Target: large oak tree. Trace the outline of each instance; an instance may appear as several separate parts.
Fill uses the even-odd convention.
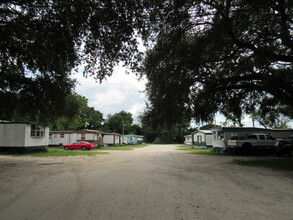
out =
[[[154,8],[151,12],[156,21],[153,25],[157,28],[156,42],[154,47],[149,51],[142,70],[147,76],[149,80],[149,111],[152,115],[163,114],[172,118],[174,110],[170,111],[163,106],[174,105],[178,100],[181,105],[178,109],[179,111],[187,105],[192,112],[192,116],[199,121],[207,121],[212,120],[215,113],[220,111],[237,123],[241,124],[241,114],[250,113],[260,109],[264,114],[274,106],[281,105],[291,109],[293,105],[293,42],[292,34],[293,20],[292,2],[285,0],[232,0],[212,1],[206,0],[204,1],[169,1],[160,8]],[[159,105],[162,97],[168,96],[170,90],[176,90],[184,97],[174,96],[167,104]],[[187,94],[180,86],[185,83],[188,88]],[[159,81],[159,77],[162,72],[165,76],[160,79],[171,79]],[[176,85],[172,82],[171,78],[176,78]]]
[[[141,8],[140,1],[114,0],[97,1],[93,0],[21,0],[17,1],[9,0],[0,2],[0,98],[1,102],[0,119],[14,120],[20,118],[20,114],[31,120],[38,121],[45,123],[65,113],[62,110],[66,104],[65,99],[74,86],[74,82],[70,77],[71,72],[81,64],[84,68],[84,76],[92,76],[99,82],[111,74],[114,66],[121,61],[126,65],[134,64],[134,59],[138,59],[139,53],[134,53],[137,47],[135,27],[141,26]]]

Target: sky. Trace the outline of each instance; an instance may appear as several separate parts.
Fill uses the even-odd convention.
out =
[[[88,100],[88,106],[93,107],[97,110],[101,112],[105,118],[110,114],[112,115],[119,112],[124,111],[129,112],[133,115],[134,123],[138,123],[138,115],[144,110],[146,98],[144,93],[146,80],[146,78],[140,79],[133,73],[126,74],[126,68],[120,67],[116,67],[113,73],[113,75],[104,80],[101,84],[92,77],[85,78],[82,73],[79,72],[71,76],[77,80],[75,91],[80,95],[85,96]]]

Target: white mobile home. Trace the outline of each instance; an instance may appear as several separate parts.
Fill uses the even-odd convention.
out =
[[[192,145],[192,135],[185,135],[184,138],[185,139],[184,144],[187,145]]]
[[[115,133],[104,133],[103,136],[103,144],[104,146],[111,145],[119,144],[123,143],[121,141],[121,134]]]
[[[75,133],[72,131],[50,131],[49,142],[50,145],[61,145],[70,144],[77,141],[77,133]]]
[[[208,147],[212,147],[212,131],[208,130],[199,130],[193,133],[192,134],[192,144],[196,146],[196,147],[200,147],[204,148]]]
[[[27,122],[0,122],[0,150],[5,151],[15,151],[22,152],[40,150],[44,150],[48,148],[49,142],[49,128]]]
[[[285,139],[290,138],[293,134],[293,130],[291,129],[280,129],[282,130],[276,129],[255,128],[251,127],[221,127],[217,128],[214,128],[210,130],[213,132],[213,136],[212,145],[214,149],[223,151],[226,150],[227,144],[228,144],[228,140],[245,138],[247,135],[252,134],[261,133],[268,134],[272,136],[277,139]]]
[[[97,146],[102,146],[103,144],[103,139],[102,135],[105,133],[97,130],[91,130],[83,129],[85,130],[71,131],[51,131],[50,134],[50,145],[63,145],[72,143],[78,141],[85,141],[93,143]]]

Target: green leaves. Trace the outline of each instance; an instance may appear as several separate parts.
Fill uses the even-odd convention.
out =
[[[0,92],[7,105],[1,105],[0,114],[0,119],[14,120],[19,117],[13,116],[15,111],[32,120],[45,123],[63,114],[62,107],[66,97],[73,88],[74,82],[70,78],[71,71],[79,65],[84,65],[85,74],[93,76],[101,82],[106,77],[111,75],[114,66],[121,61],[127,64],[133,64],[136,58],[137,44],[134,34],[134,24],[138,25],[141,18],[136,9],[141,8],[140,1],[103,1],[81,0],[47,1],[29,0],[27,1],[7,1],[0,3],[0,61]],[[17,103],[6,101],[12,97]]]
[[[188,20],[159,20],[157,26],[162,25],[166,27],[157,31],[156,43],[153,49],[148,52],[144,65],[144,71],[149,81],[147,88],[150,104],[148,116],[152,118],[152,115],[162,122],[168,123],[172,121],[173,112],[185,112],[183,107],[187,106],[191,113],[188,117],[192,117],[197,121],[211,121],[215,113],[219,111],[232,121],[241,125],[241,118],[244,113],[249,113],[255,109],[263,108],[266,99],[272,97],[274,101],[271,106],[278,105],[293,106],[292,43],[292,36],[290,36],[290,27],[292,12],[289,1],[247,1],[183,1],[179,10],[184,8],[189,11]],[[177,18],[172,4],[164,6],[168,12],[168,18]],[[166,104],[165,99],[170,96],[170,101]],[[160,117],[163,113],[169,117]],[[178,106],[173,104],[178,102]],[[172,109],[167,108],[172,105]]]
[[[75,93],[73,93],[66,97],[64,105],[62,106],[63,116],[53,121],[51,121],[50,126],[52,130],[70,130],[87,129],[102,130],[102,124],[104,123],[103,114],[92,107],[88,107],[88,102],[86,98]]]

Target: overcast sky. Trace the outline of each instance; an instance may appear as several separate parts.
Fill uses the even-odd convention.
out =
[[[105,80],[100,84],[92,77],[87,78],[83,77],[82,73],[74,74],[72,78],[76,78],[78,83],[76,85],[75,91],[80,95],[85,96],[88,100],[88,105],[103,113],[104,119],[110,114],[112,115],[121,111],[131,112],[135,123],[138,123],[137,118],[140,112],[144,110],[146,100],[144,91],[145,87],[146,79],[140,79],[133,73],[125,74],[126,68],[121,67],[117,67],[114,71],[113,75]]]

